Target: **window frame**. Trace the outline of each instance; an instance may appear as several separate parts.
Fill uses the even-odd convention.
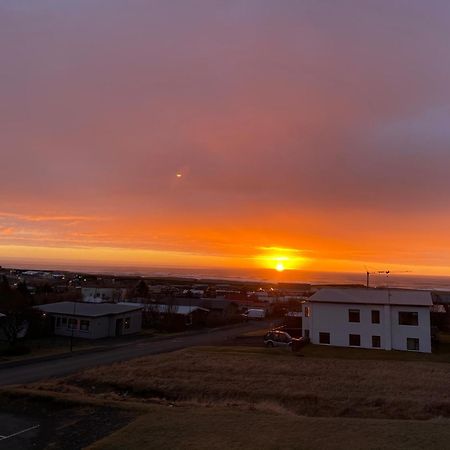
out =
[[[360,309],[356,309],[350,308],[348,310],[348,322],[351,323],[360,323],[361,315]],[[357,320],[352,320],[352,315],[356,315],[357,313]]]
[[[419,326],[419,313],[416,311],[398,311],[398,325],[403,326]],[[416,319],[414,320],[405,320],[405,316],[408,317]],[[403,315],[403,320],[402,318]]]
[[[350,333],[349,336],[349,346],[352,347],[361,347],[361,336],[360,334],[356,334]],[[352,338],[357,338],[358,342],[358,344],[351,344]]]
[[[380,324],[381,322],[381,314],[380,310],[371,310],[371,323],[374,324]],[[375,321],[374,319],[374,313],[376,317]]]
[[[326,345],[330,345],[331,340],[331,336],[329,332],[319,332],[319,343],[322,344]],[[325,337],[327,338],[326,341],[328,341],[329,342],[324,342],[322,338],[326,338]]]
[[[79,330],[82,332],[89,332],[90,330],[90,322],[92,321],[85,319],[81,319],[80,321]],[[87,326],[85,330],[83,327],[83,322],[86,323],[87,323]]]
[[[381,336],[376,335],[372,335],[372,348],[381,348]],[[375,345],[374,343],[374,339],[377,339],[378,341],[378,345]]]
[[[420,351],[420,339],[418,338],[413,338],[407,337],[407,351]],[[409,348],[410,346],[410,341],[414,341],[414,348]]]

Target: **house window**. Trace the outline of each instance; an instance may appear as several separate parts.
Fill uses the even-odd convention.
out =
[[[380,348],[381,346],[381,337],[379,336],[372,336],[372,347],[375,348]]]
[[[418,312],[404,312],[400,311],[399,314],[399,325],[419,326],[418,325]]]
[[[311,312],[309,307],[307,306],[305,306],[304,311],[304,313],[305,317],[309,317],[311,316]]]
[[[80,331],[84,331],[87,332],[89,331],[90,321],[88,320],[80,320]]]
[[[326,332],[320,332],[319,335],[319,343],[322,344],[330,344],[330,333]]]
[[[56,322],[55,324],[56,328],[60,328],[61,326],[61,319],[60,317],[56,317]]]
[[[360,346],[360,335],[358,334],[349,334],[349,345],[352,346]]]
[[[68,318],[64,317],[61,319],[62,327],[67,327],[67,319]]]
[[[130,317],[128,317],[124,319],[124,329],[130,329],[130,325],[131,321]]]
[[[349,322],[354,322],[359,323],[360,321],[360,310],[358,309],[349,309]]]
[[[380,311],[378,310],[372,310],[371,313],[371,320],[372,324],[379,324],[380,322]]]
[[[77,319],[71,318],[69,318],[68,321],[68,328],[71,329],[76,329],[77,327]]]
[[[419,351],[419,339],[417,338],[407,338],[407,350],[414,351]]]

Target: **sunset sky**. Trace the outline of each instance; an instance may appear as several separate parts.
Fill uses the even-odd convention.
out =
[[[337,271],[363,271],[365,266],[413,271],[418,274],[450,274],[450,3],[446,0],[363,1],[359,0],[215,0],[0,0],[0,265],[28,262],[80,263],[161,267],[277,267]]]

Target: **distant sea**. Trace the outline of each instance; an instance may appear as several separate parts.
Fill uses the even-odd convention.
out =
[[[325,284],[366,284],[366,273],[320,272],[296,270],[287,270],[280,272],[268,269],[171,269],[167,268],[161,269],[123,268],[112,271],[105,268],[105,272],[121,274],[160,277],[184,277],[205,280],[216,279],[234,281],[251,281],[275,283],[281,282],[296,283]],[[387,276],[386,274],[370,275],[370,287],[390,287],[420,289],[450,290],[450,277],[440,276],[429,276],[410,274],[398,274],[392,273]]]
[[[13,265],[7,265],[10,267],[39,270],[63,270],[112,275],[132,276],[189,278],[203,280],[246,281],[275,283],[282,282],[320,284],[366,284],[366,274],[363,270],[359,273],[327,272],[321,272],[301,270],[287,270],[280,272],[269,269],[227,269],[205,268],[192,269],[186,268],[151,268],[120,266],[83,265],[79,264],[26,263],[22,264],[17,262]],[[396,274],[392,272],[388,277],[384,274],[370,275],[370,287],[390,287],[420,289],[450,290],[450,276],[426,276],[412,273],[404,274]]]

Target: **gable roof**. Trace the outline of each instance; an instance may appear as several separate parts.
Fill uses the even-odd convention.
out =
[[[308,301],[323,303],[334,303],[367,304],[417,306],[432,306],[432,300],[431,293],[427,291],[396,289],[382,289],[360,288],[322,288],[310,297]]]
[[[134,304],[129,305],[125,304],[105,303],[72,302],[66,301],[68,302],[60,302],[37,306],[35,308],[50,314],[60,314],[73,316],[94,317],[98,317],[121,314],[142,309],[142,306],[138,306]]]

